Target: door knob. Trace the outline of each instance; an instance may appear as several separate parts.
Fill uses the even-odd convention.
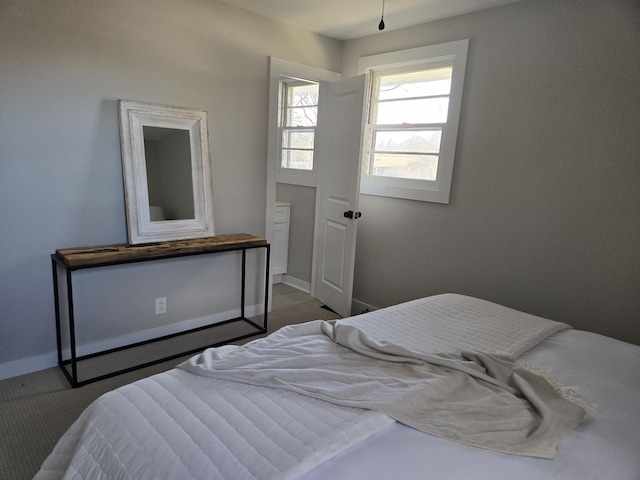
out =
[[[362,214],[361,212],[354,212],[351,210],[349,210],[344,212],[344,217],[346,218],[353,219],[357,219],[361,218]]]

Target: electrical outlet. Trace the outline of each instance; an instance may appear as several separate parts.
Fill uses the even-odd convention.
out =
[[[167,310],[167,308],[166,297],[162,297],[160,298],[156,298],[155,301],[155,311],[156,315],[162,314],[166,314]]]

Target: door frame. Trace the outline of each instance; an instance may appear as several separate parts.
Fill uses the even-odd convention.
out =
[[[341,80],[341,73],[288,61],[274,57],[269,57],[269,89],[267,143],[267,162],[265,208],[265,239],[272,245],[274,237],[274,225],[276,201],[276,189],[279,155],[278,122],[280,106],[279,101],[279,82],[281,77],[292,77],[317,82],[321,84]],[[272,296],[273,274],[270,270],[268,290],[269,312],[272,307]],[[315,293],[312,286],[311,296]],[[317,183],[313,188],[317,190]]]

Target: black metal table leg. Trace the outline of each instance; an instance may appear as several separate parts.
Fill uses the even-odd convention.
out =
[[[264,302],[264,313],[263,328],[266,333],[268,325],[268,318],[268,297],[269,289],[270,257],[270,245],[266,245],[265,273],[265,279]]]
[[[52,272],[53,276],[54,298],[55,311],[56,327],[56,333],[57,351],[58,365],[61,366],[62,364],[62,350],[61,327],[60,311],[59,292],[57,270],[57,263],[54,257],[52,255]]]
[[[245,318],[245,299],[246,265],[246,249],[242,249],[242,256],[241,279],[241,318]]]
[[[66,268],[67,288],[68,314],[69,320],[70,345],[71,357],[71,369],[72,385],[74,388],[78,386],[77,363],[76,343],[75,334],[75,323],[73,299],[72,280],[72,271]]]

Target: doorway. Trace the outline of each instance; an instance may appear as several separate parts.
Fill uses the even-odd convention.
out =
[[[351,315],[351,304],[357,216],[349,218],[345,212],[356,212],[359,193],[359,172],[365,84],[363,79],[356,81],[359,92],[355,95],[351,78],[346,84],[334,83],[340,78],[338,74],[277,59],[271,59],[268,143],[267,196],[266,209],[266,236],[268,241],[273,242],[276,200],[291,204],[289,257],[305,267],[285,277],[288,281],[295,279],[294,286],[306,290],[344,316]],[[296,179],[283,175],[280,163],[282,159],[280,122],[282,117],[282,80],[292,78],[318,82],[321,87],[320,97],[327,99],[327,104],[319,108],[318,121],[319,129],[324,124],[330,128],[324,133],[319,132],[316,144],[320,168],[311,182],[307,179]],[[326,166],[332,169],[325,175],[329,180],[324,187],[321,180],[322,170]],[[332,219],[327,219],[327,201],[335,205]],[[354,159],[348,163],[342,160],[331,162],[337,155]],[[336,137],[338,131],[343,141],[332,141],[331,136]],[[331,120],[332,111],[337,113],[335,122]],[[305,278],[295,278],[302,271]],[[339,153],[338,145],[346,154]],[[329,248],[322,247],[328,240]],[[335,93],[334,100],[328,101]],[[339,185],[341,192],[335,191]]]

